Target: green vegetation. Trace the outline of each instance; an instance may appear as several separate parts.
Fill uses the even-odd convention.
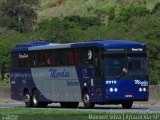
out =
[[[10,87],[10,83],[9,79],[8,79],[1,81],[0,86],[0,88],[6,88]]]
[[[137,6],[141,5],[142,6],[146,6],[147,9],[152,10],[157,2],[159,2],[159,0],[40,0],[40,6],[42,8],[38,11],[39,17],[39,21],[43,20],[44,19],[50,19],[54,17],[63,17],[72,15],[89,16],[97,16],[100,14],[106,18],[109,13],[110,15],[110,9],[112,9],[114,8],[117,15],[119,13],[119,9],[123,7],[126,7],[132,4],[133,5]],[[63,2],[58,2],[61,1]],[[62,4],[57,4],[60,3]]]
[[[160,118],[160,114],[158,113],[134,113],[122,112],[118,113],[102,112],[94,112],[88,111],[88,112],[76,110],[62,110],[44,109],[37,109],[19,108],[1,108],[0,111],[0,118],[4,118],[8,119],[10,118],[18,120],[38,120],[54,120],[52,119],[61,120],[87,120],[91,119],[91,120],[95,119],[108,120],[116,120],[114,119],[121,120],[129,120],[127,119],[134,120],[136,119],[141,120],[146,120],[144,119],[150,120],[154,119],[158,120]]]
[[[1,6],[0,16],[0,56],[1,54],[0,63],[1,65],[9,62],[10,55],[9,53],[10,49],[14,47],[18,43],[24,42],[41,41],[47,41],[63,43],[74,42],[78,42],[99,39],[121,39],[132,40],[144,43],[147,45],[149,61],[149,68],[151,84],[156,84],[160,82],[160,45],[159,41],[160,35],[160,4],[159,0],[95,0],[77,0],[79,1],[71,0],[34,0],[39,3],[39,9],[34,9],[38,6],[34,4],[26,3],[30,6],[31,11],[23,11],[24,8],[24,4],[21,3],[22,9],[18,10],[24,12],[20,15],[24,15],[25,21],[23,22],[19,22],[15,21],[13,14],[9,15],[7,7],[3,6],[4,2]],[[15,6],[14,5],[10,8],[13,12]],[[33,10],[33,14],[28,17],[28,13],[32,13]],[[8,2],[6,5],[10,5]],[[28,10],[28,6],[27,8],[24,10]],[[25,23],[27,21],[30,23]]]
[[[35,22],[36,18],[37,20],[37,15],[35,11],[35,8],[34,8],[39,2],[39,0],[26,0],[28,1],[24,0],[7,0],[3,2],[2,2],[0,7],[1,13],[1,25],[3,26],[7,26],[9,28],[14,29],[18,31],[23,32],[31,31]]]

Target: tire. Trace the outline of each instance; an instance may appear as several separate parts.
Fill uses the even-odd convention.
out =
[[[32,102],[31,97],[27,91],[26,91],[24,95],[25,99],[24,98],[25,102],[25,106],[28,107],[32,107]]]
[[[38,101],[37,96],[38,95],[36,90],[34,90],[32,94],[32,101],[33,107],[39,107],[39,105],[40,105]]]
[[[83,98],[83,103],[85,108],[94,108],[95,104],[96,103],[90,102],[90,96],[88,92],[86,91],[84,91],[83,93],[83,97],[82,100]]]
[[[123,109],[131,109],[133,104],[133,101],[125,101],[127,102],[123,102],[122,105]]]
[[[80,102],[60,102],[61,107],[64,108],[77,108],[79,103]]]

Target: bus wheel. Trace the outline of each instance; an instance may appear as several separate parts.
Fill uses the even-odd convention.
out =
[[[28,92],[25,92],[24,96],[25,98],[25,103],[26,107],[32,107],[32,104],[31,97]]]
[[[84,107],[87,108],[94,108],[95,104],[96,103],[90,102],[90,97],[88,92],[86,91],[84,91],[83,96],[82,100],[83,98]]]
[[[35,89],[32,94],[32,101],[33,107],[39,107],[39,103],[37,99],[37,91]]]
[[[125,109],[131,109],[132,105],[133,105],[133,101],[126,101],[122,103],[122,107]]]
[[[61,102],[60,104],[62,108],[77,108],[79,103],[80,102]]]

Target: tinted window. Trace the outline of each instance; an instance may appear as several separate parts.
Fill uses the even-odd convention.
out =
[[[138,54],[129,54],[127,55],[128,63],[128,70],[129,70],[128,74],[131,75],[147,75],[147,63],[146,54],[140,54],[136,53]]]
[[[18,66],[21,67],[29,67],[30,65],[30,56],[28,52],[24,52],[22,53],[18,53],[18,57],[17,55],[18,59]]]
[[[78,65],[80,63],[79,58],[79,49],[77,48],[78,49],[74,48],[76,49],[68,49],[68,60],[67,64],[70,65]]]
[[[125,53],[113,54],[114,53],[110,54],[107,54],[103,55],[103,67],[104,75],[107,76],[117,76],[121,74],[123,69],[123,68],[127,68],[126,55]]]

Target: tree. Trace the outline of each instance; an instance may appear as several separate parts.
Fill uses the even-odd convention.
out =
[[[35,10],[36,6],[38,6],[39,2],[39,0],[6,0],[1,4],[0,9],[2,13],[2,16],[8,16],[9,19],[12,19],[12,21],[10,25],[6,27],[17,29],[15,30],[22,32],[27,32],[32,30],[35,23],[35,21],[37,18],[37,14]]]
[[[155,14],[156,16],[160,16],[160,2],[158,2],[155,6],[152,11],[152,14]]]
[[[128,20],[132,17],[136,17],[145,16],[149,14],[150,14],[150,12],[147,8],[142,6],[138,6],[130,5],[131,6],[121,8],[118,16],[116,19],[116,22],[120,23],[118,22],[124,22],[124,23],[128,22]]]

